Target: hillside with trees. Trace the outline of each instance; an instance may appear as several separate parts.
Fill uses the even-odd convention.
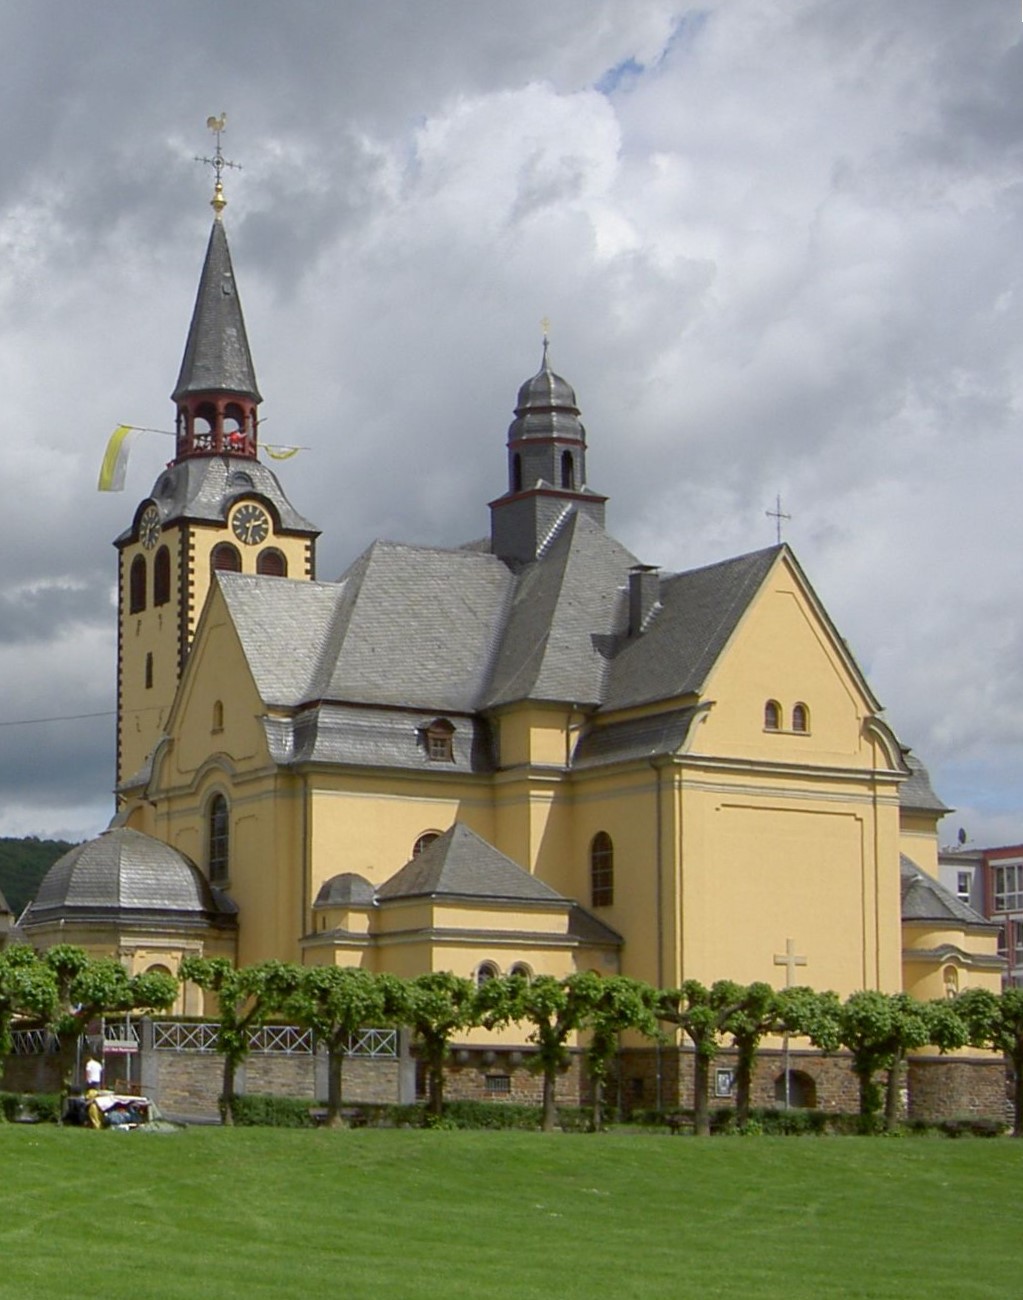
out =
[[[0,838],[0,890],[15,916],[19,915],[24,907],[34,896],[40,882],[51,865],[74,845],[70,842],[59,840],[48,840],[30,836],[21,838]]]

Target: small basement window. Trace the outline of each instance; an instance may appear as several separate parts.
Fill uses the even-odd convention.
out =
[[[485,1091],[490,1094],[498,1094],[507,1095],[511,1093],[511,1076],[504,1074],[489,1074],[485,1076]]]

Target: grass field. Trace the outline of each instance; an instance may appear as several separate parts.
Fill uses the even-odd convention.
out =
[[[626,1133],[592,1136],[493,1132],[351,1131],[193,1128],[175,1135],[102,1133],[0,1124],[0,1296],[47,1297],[343,1296],[348,1297],[831,1297],[1009,1297],[1023,1293],[1023,1237],[1014,1226],[1023,1164],[1023,1144],[1008,1140],[683,1138]]]

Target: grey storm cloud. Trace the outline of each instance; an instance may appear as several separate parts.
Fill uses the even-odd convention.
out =
[[[610,493],[609,527],[641,556],[668,569],[709,562],[774,540],[770,507],[781,496],[787,536],[900,731],[930,767],[938,791],[977,840],[1018,839],[1023,787],[1023,574],[1017,561],[1016,490],[1022,470],[1023,107],[1019,97],[1023,27],[1001,0],[866,0],[851,6],[824,0],[708,0],[696,10],[670,0],[383,0],[379,3],[247,0],[144,6],[128,0],[43,0],[33,5],[0,4],[0,41],[8,55],[0,88],[0,555],[0,833],[93,832],[111,815],[112,736],[113,701],[115,539],[171,454],[174,386],[210,221],[207,116],[227,110],[227,225],[263,402],[262,440],[306,448],[278,469],[290,499],[322,528],[319,572],[334,577],[376,536],[448,544],[482,536],[506,475],[505,440],[518,386],[540,363],[540,318],[550,319],[552,363],[575,386],[588,432],[591,487]],[[119,422],[142,426],[122,495],[94,491],[105,440]],[[61,716],[31,728],[3,723]]]

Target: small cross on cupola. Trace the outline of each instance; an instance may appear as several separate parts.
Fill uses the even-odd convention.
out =
[[[223,169],[240,166],[222,157],[221,136],[226,124],[226,113],[206,121],[217,140],[214,157],[196,159],[213,167],[216,176],[212,205],[215,214],[179,377],[171,399],[177,404],[176,462],[196,456],[225,455],[254,459],[257,455],[257,408],[261,400],[256,381],[222,216],[226,204],[222,182]]]

